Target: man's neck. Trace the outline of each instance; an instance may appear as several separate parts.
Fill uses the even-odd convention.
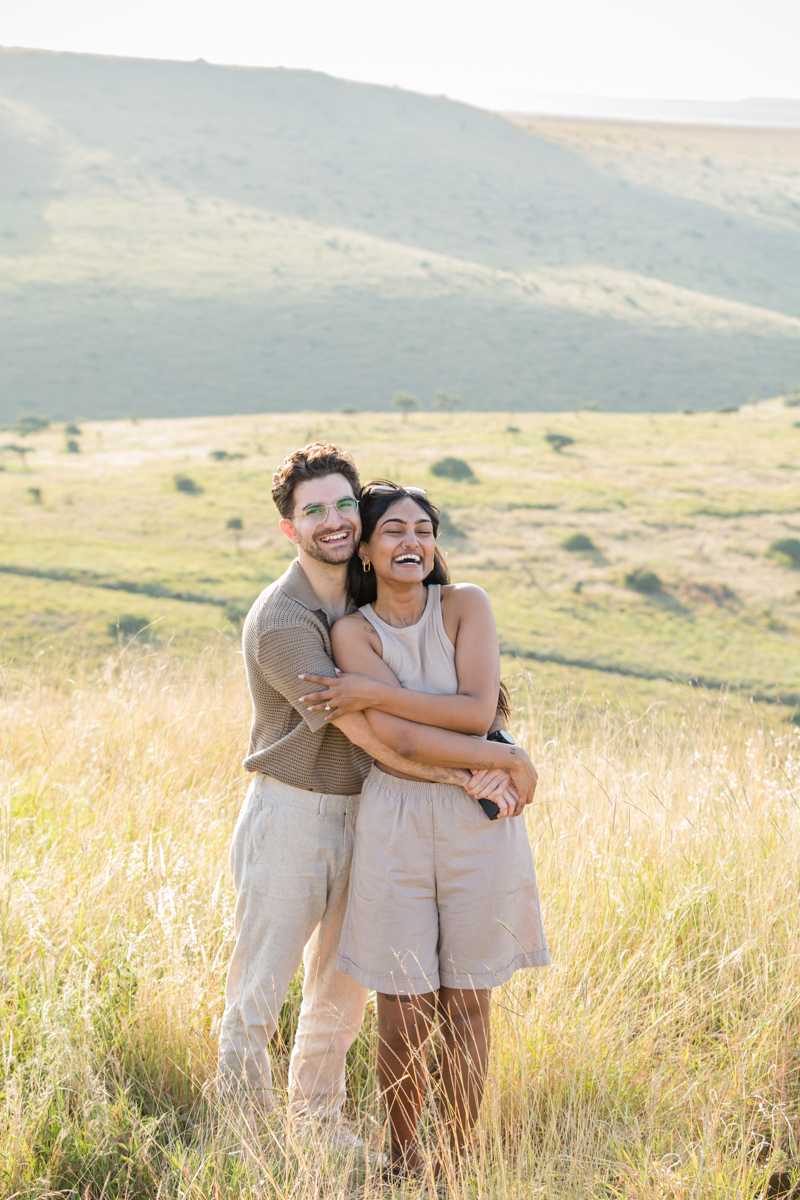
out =
[[[297,561],[307,578],[320,603],[320,607],[324,610],[332,624],[347,612],[348,604],[346,587],[347,563],[332,564],[324,563],[313,559],[299,548]]]

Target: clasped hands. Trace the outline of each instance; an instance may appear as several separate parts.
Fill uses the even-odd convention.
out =
[[[348,713],[359,712],[379,705],[380,684],[368,676],[353,672],[343,673],[338,670],[335,678],[306,674],[298,676],[302,681],[320,685],[323,690],[299,697],[299,703],[307,703],[309,712],[326,711],[325,721],[330,722]],[[503,768],[470,769],[471,779],[462,785],[474,799],[487,798],[498,804],[498,819],[521,814],[527,802],[532,798],[537,779],[535,768],[531,763],[532,783],[529,796],[522,798],[508,770]]]

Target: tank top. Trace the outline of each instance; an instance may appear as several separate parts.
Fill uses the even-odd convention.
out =
[[[371,605],[365,605],[360,610],[380,636],[383,661],[389,666],[403,686],[409,689],[434,694],[456,694],[458,690],[458,679],[455,663],[455,648],[445,632],[441,608],[441,585],[428,585],[426,605],[422,617],[413,625],[397,628],[388,624],[376,615]]]

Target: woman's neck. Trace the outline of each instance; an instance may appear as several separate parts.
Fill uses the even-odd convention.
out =
[[[383,580],[377,580],[377,597],[372,607],[377,616],[387,624],[399,628],[415,625],[423,616],[427,602],[428,590],[421,582],[412,584],[399,585]]]

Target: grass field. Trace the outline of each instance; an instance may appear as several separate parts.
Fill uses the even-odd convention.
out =
[[[429,487],[448,515],[447,549],[454,577],[481,582],[492,594],[516,705],[514,727],[541,769],[537,805],[527,812],[554,965],[495,991],[491,1078],[468,1172],[439,1193],[465,1198],[591,1197],[698,1200],[761,1197],[771,1173],[792,1173],[800,1127],[799,886],[800,730],[792,721],[799,684],[800,574],[768,548],[800,530],[798,410],[774,400],[720,415],[476,415],[270,416],[84,424],[71,454],[61,426],[30,437],[27,469],[8,451],[0,477],[2,611],[5,624],[0,765],[2,848],[0,888],[0,1193],[3,1197],[374,1199],[385,1193],[356,1163],[338,1160],[289,1123],[282,1105],[256,1140],[218,1111],[211,1084],[233,912],[226,851],[245,786],[240,765],[250,715],[237,637],[240,614],[289,560],[269,499],[269,475],[286,450],[313,437],[335,436],[356,453],[365,476],[382,473]],[[348,1065],[348,1110],[376,1149],[383,1122],[374,1084],[375,1032],[371,1009]],[[300,983],[287,1000],[275,1049],[278,1079],[285,1080]],[[429,468],[447,454],[469,462],[474,483],[435,477]],[[128,615],[150,627],[131,642],[111,627]],[[630,587],[634,570],[654,572],[662,582],[648,593]],[[595,548],[568,551],[563,542],[581,533]],[[544,438],[553,432],[574,440],[557,453]],[[175,490],[176,474],[193,479],[195,494]],[[425,1132],[432,1146],[438,1124],[431,1108]],[[427,1180],[404,1194],[434,1195]]]

